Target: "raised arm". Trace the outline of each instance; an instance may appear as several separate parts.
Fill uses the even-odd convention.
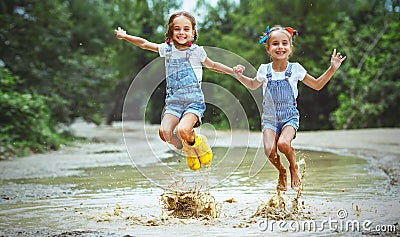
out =
[[[216,72],[220,73],[233,75],[234,74],[233,69],[221,63],[212,61],[212,60],[207,57],[203,64],[205,66],[209,69]]]
[[[119,27],[115,30],[114,29],[114,33],[118,39],[126,40],[127,41],[143,49],[149,50],[151,51],[158,52],[158,45],[155,43],[150,42],[147,40],[143,38],[135,36],[130,35],[126,33],[126,31]]]
[[[259,82],[256,78],[251,78],[243,75],[243,73],[245,69],[245,67],[241,65],[238,65],[233,68],[235,77],[245,86],[250,89],[253,90],[257,89],[259,87],[263,84],[263,82]]]
[[[302,82],[311,88],[315,90],[321,90],[329,81],[337,70],[341,65],[341,63],[346,59],[346,55],[344,58],[339,51],[337,54],[335,48],[331,57],[331,64],[329,68],[318,78],[316,79],[312,76],[308,74],[307,73]]]

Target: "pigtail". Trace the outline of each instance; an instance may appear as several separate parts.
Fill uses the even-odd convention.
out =
[[[289,31],[290,36],[291,36],[293,41],[294,41],[296,36],[298,35],[298,31],[294,29],[291,27],[285,27],[285,29],[288,33]]]

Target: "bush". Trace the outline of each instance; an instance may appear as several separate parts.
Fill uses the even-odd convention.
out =
[[[4,159],[11,156],[22,155],[29,151],[38,152],[42,152],[46,150],[59,148],[62,138],[55,130],[56,124],[51,122],[50,110],[46,104],[47,97],[34,93],[24,93],[17,91],[17,85],[22,82],[16,77],[14,77],[5,67],[0,67],[0,112],[1,116],[0,125],[0,158]]]

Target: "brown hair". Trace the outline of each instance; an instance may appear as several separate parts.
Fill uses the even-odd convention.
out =
[[[165,35],[167,39],[167,41],[172,39],[173,33],[173,23],[174,19],[180,16],[184,16],[187,18],[188,18],[192,25],[193,30],[195,30],[194,39],[192,40],[193,44],[197,40],[198,36],[196,28],[196,21],[194,17],[191,13],[184,11],[180,11],[173,13],[170,17],[168,23],[168,29]]]
[[[298,32],[290,27],[284,27],[279,25],[275,25],[269,30],[268,37],[266,41],[266,44],[269,45],[270,36],[272,32],[276,31],[280,31],[284,33],[284,34],[288,36],[290,44],[291,44],[294,42],[295,38],[298,34]],[[263,35],[259,37],[261,38],[263,37],[267,34],[265,33],[263,33]]]

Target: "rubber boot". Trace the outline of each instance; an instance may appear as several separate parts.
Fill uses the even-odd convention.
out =
[[[185,141],[182,141],[182,146],[183,144],[182,151],[185,153],[186,157],[186,162],[188,167],[192,170],[197,170],[201,167],[199,159],[196,152],[194,148]]]
[[[205,136],[201,135],[196,135],[195,133],[195,143],[193,146],[196,152],[198,157],[201,164],[202,165],[208,165],[212,160],[213,155],[211,149],[208,144],[207,142],[207,138]]]

